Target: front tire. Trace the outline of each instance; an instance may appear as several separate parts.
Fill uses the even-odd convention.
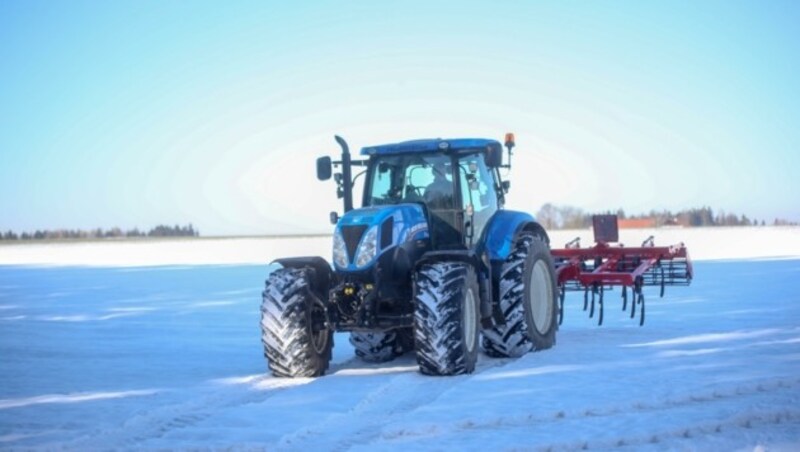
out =
[[[262,343],[269,368],[276,377],[315,377],[324,375],[330,362],[333,343],[332,331],[324,328],[324,307],[320,305],[311,291],[306,270],[285,268],[277,270],[270,274],[265,283],[265,289],[262,295],[261,318]]]
[[[440,263],[422,265],[415,275],[414,281],[415,323],[415,346],[418,365],[422,374],[435,375],[453,375],[473,373],[477,360],[478,349],[480,306],[477,280],[473,267],[462,263],[444,262]]]

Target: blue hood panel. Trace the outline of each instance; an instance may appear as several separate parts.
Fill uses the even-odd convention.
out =
[[[348,212],[337,223],[335,234],[341,234],[341,228],[345,226],[367,226],[362,240],[373,226],[377,227],[377,237],[378,251],[375,258],[363,267],[355,267],[356,256],[352,256],[352,261],[345,269],[335,265],[335,269],[350,271],[362,271],[372,266],[383,253],[391,250],[397,245],[414,240],[423,240],[429,238],[428,224],[421,205],[413,203],[355,209]],[[384,232],[382,226],[391,216],[393,220],[392,237],[386,241],[382,236]],[[379,245],[385,241],[389,242],[393,245],[381,249]]]

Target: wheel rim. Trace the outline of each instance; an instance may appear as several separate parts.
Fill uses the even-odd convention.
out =
[[[552,288],[552,283],[546,263],[540,259],[534,264],[528,290],[529,294],[530,311],[533,316],[534,328],[541,334],[545,334],[549,328],[552,321],[552,304],[551,300]]]
[[[323,328],[315,331],[313,327],[314,324],[313,319],[319,315],[324,315],[324,312],[320,308],[315,306],[312,310],[312,314],[310,320],[309,318],[310,324],[311,341],[315,351],[318,355],[324,353],[328,338],[328,333],[327,329]]]
[[[465,305],[463,309],[464,315],[463,314],[464,335],[467,351],[471,352],[474,349],[477,333],[475,326],[476,324],[476,317],[475,300],[473,291],[470,287],[467,291],[465,298]]]

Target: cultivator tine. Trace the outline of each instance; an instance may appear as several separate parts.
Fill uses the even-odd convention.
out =
[[[604,306],[604,289],[602,285],[599,288],[599,317],[598,326],[602,326],[603,322]]]
[[[640,311],[640,320],[639,325],[642,327],[645,321],[645,298],[642,292],[640,290],[638,297],[638,303],[641,304]]]
[[[639,324],[641,327],[644,323],[645,317],[645,298],[643,294],[643,277],[639,276],[635,279],[634,291],[636,294],[636,303],[631,305],[640,304],[640,320]]]
[[[584,298],[583,311],[587,311],[588,307],[588,295],[589,289],[587,286],[584,290]]]
[[[649,286],[659,286],[661,292],[665,291],[665,286],[687,286],[691,283],[692,275],[691,264],[686,257],[671,257],[667,256],[658,260],[658,262],[642,274],[644,280],[642,285]]]
[[[595,284],[592,288],[591,293],[591,303],[590,307],[589,318],[593,318],[594,314],[595,306],[595,295],[597,292],[597,287]]]
[[[622,298],[623,302],[622,309],[623,312],[626,311],[627,307],[627,297],[628,299],[627,292],[627,286],[623,286],[622,289]]]
[[[558,323],[560,326],[563,322],[564,312],[564,305],[566,290],[566,288],[564,284],[559,285],[560,289],[559,300],[559,319]]]

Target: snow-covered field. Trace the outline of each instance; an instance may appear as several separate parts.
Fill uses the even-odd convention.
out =
[[[95,242],[27,243],[16,245],[0,244],[0,265],[125,266],[252,264],[262,265],[278,257],[310,255],[319,255],[329,258],[331,251],[331,237],[312,236],[299,238],[204,238],[200,239],[99,241]],[[656,245],[669,245],[684,242],[694,259],[726,259],[772,257],[800,257],[800,227],[721,227],[717,228],[674,228],[627,230],[620,230],[620,241],[629,246],[637,246],[651,234],[656,240]],[[579,236],[584,247],[593,244],[592,230],[549,231],[553,247],[559,247]]]
[[[648,322],[641,328],[622,311],[617,292],[607,298],[605,325],[600,328],[582,312],[582,295],[568,295],[566,315],[554,349],[513,360],[481,359],[473,375],[437,379],[419,375],[410,354],[385,365],[368,365],[354,358],[346,335],[337,334],[333,368],[325,378],[280,380],[267,375],[259,338],[260,291],[271,259],[284,255],[329,254],[330,239],[241,239],[0,246],[0,449],[115,449],[232,448],[279,450],[498,449],[750,450],[763,445],[770,450],[800,450],[800,231],[796,228],[734,228],[642,231],[623,231],[623,241],[633,246],[652,233],[662,245],[684,240],[696,260],[693,286],[668,289],[665,299],[647,291]],[[554,245],[581,234],[589,245],[590,232],[553,232]]]

